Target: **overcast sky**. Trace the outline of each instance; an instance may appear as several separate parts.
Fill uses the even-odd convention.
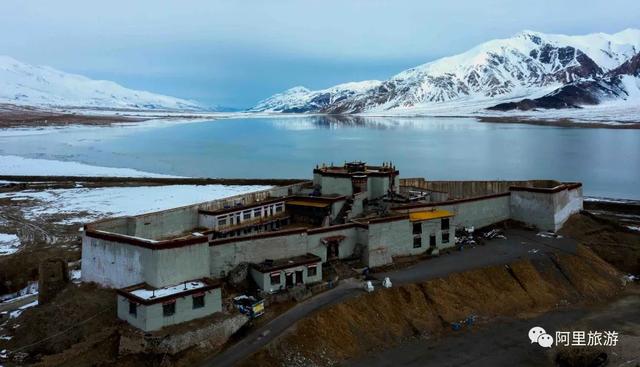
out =
[[[272,94],[297,85],[317,89],[348,81],[386,78],[402,70],[440,57],[458,53],[486,40],[508,37],[524,29],[552,33],[581,34],[597,32],[614,33],[629,27],[640,27],[640,0],[589,1],[585,0],[541,0],[529,2],[511,0],[441,1],[357,1],[339,0],[307,1],[191,0],[185,1],[115,0],[103,1],[1,0],[0,5],[0,53],[29,63],[49,65],[62,70],[115,81],[125,86],[192,99],[211,105],[247,107]]]

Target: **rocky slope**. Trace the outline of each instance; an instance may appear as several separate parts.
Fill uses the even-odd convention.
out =
[[[437,60],[402,72],[385,81],[377,83],[366,83],[367,88],[352,88],[350,83],[334,87],[340,90],[339,98],[331,98],[330,89],[322,91],[312,91],[299,87],[292,93],[285,92],[274,96],[258,104],[253,110],[260,111],[350,113],[389,111],[423,111],[447,104],[452,110],[458,106],[471,104],[480,108],[489,107],[503,101],[515,101],[525,98],[533,99],[545,96],[564,86],[570,85],[581,90],[587,87],[586,82],[599,80],[629,61],[640,52],[640,30],[629,29],[615,34],[592,34],[581,36],[556,35],[530,31],[523,31],[510,38],[489,41],[461,54]],[[625,98],[625,92],[615,89],[610,95],[615,98]],[[600,98],[594,95],[592,99],[582,96],[589,104]],[[309,96],[324,96],[321,103]]]
[[[63,72],[47,66],[38,66],[26,64],[7,56],[0,56],[0,103],[19,105],[57,107],[71,107],[94,108],[152,110],[201,110],[203,107],[194,102],[149,92],[129,89],[111,81],[93,80],[83,76]]]
[[[540,108],[550,109],[571,108],[578,108],[585,105],[596,105],[602,102],[613,101],[624,101],[640,103],[640,52],[618,67],[602,75],[569,83],[540,98],[530,99],[525,99],[515,102],[501,103],[488,109],[504,111],[511,110],[528,110]]]

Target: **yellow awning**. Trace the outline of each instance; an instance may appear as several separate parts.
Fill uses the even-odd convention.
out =
[[[292,201],[287,201],[286,204],[289,205],[306,206],[322,208],[329,206],[329,203],[324,203],[312,201],[298,200],[294,200]]]
[[[413,212],[409,213],[410,217],[410,221],[419,221],[435,219],[447,217],[450,217],[454,215],[452,212],[445,210],[432,210],[430,211],[425,211]]]

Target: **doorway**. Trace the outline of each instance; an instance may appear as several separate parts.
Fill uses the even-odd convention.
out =
[[[327,243],[327,260],[331,260],[338,259],[339,257],[339,243],[336,241],[331,241]]]
[[[295,283],[296,285],[301,284],[303,284],[303,272],[302,270],[298,270],[295,272],[296,278]]]
[[[287,288],[293,287],[294,283],[294,278],[293,280],[294,274],[291,272],[285,274],[285,284]]]
[[[436,246],[436,236],[434,235],[430,235],[429,240],[429,244],[430,248],[435,248]]]

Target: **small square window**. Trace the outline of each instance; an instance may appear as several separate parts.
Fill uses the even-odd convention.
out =
[[[279,285],[281,280],[279,279],[281,278],[280,273],[275,274],[275,273],[270,275],[270,281],[271,285]]]
[[[226,225],[226,218],[220,218],[222,219],[218,219],[218,225],[221,226]]]
[[[449,243],[449,233],[447,232],[443,232],[442,235],[442,243]]]
[[[193,309],[197,309],[202,308],[205,306],[205,296],[203,295],[192,296],[193,305]]]
[[[307,268],[307,276],[309,277],[313,277],[317,275],[317,266],[311,266]]]
[[[172,316],[174,315],[176,310],[176,306],[175,302],[173,302],[169,303],[163,304],[163,316],[167,317]]]
[[[413,248],[418,248],[422,247],[421,238],[422,237],[414,237],[413,240]]]
[[[129,314],[135,317],[137,317],[137,305],[135,302],[129,301]]]
[[[254,209],[254,217],[261,217],[261,210],[259,207],[258,209]]]
[[[420,223],[414,223],[413,226],[413,234],[421,234],[422,232],[422,224]]]
[[[441,221],[441,230],[448,230],[450,227],[450,222],[449,218],[443,218]]]
[[[243,220],[249,220],[251,217],[251,212],[249,209],[248,211],[244,211],[243,214]]]

